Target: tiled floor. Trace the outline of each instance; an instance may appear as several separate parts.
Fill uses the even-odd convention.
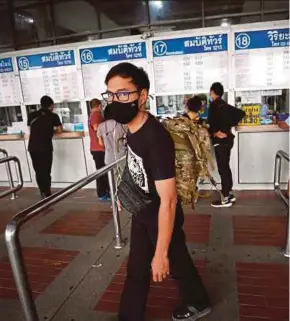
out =
[[[211,209],[210,204],[211,199],[203,199],[197,203],[196,211],[186,208],[184,228],[188,243],[188,247],[213,302],[213,311],[203,321],[287,321],[289,312],[289,267],[288,262],[279,252],[285,243],[286,221],[287,210],[284,205],[273,192],[249,191],[251,192],[237,192],[238,203],[230,209]],[[117,321],[117,313],[121,294],[125,280],[128,251],[128,244],[121,252],[114,249],[113,234],[113,225],[110,204],[98,204],[93,190],[83,190],[38,217],[25,227],[21,233],[21,240],[30,283],[37,307],[40,320],[55,321]],[[0,242],[0,309],[1,321],[24,321],[2,235]],[[178,301],[178,290],[174,280],[169,279],[162,284],[151,284],[147,308],[147,320],[168,321],[173,310]],[[0,200],[0,233],[3,233],[5,225],[14,214],[39,200],[38,193],[32,189],[22,190],[16,202],[8,199]],[[124,238],[129,239],[130,217],[122,211],[121,219]]]
[[[23,255],[27,269],[28,277],[32,290],[34,298],[43,293],[48,285],[60,274],[62,270],[66,268],[77,255],[78,251],[72,251],[52,249],[36,248],[23,248]],[[8,257],[4,257],[0,262],[0,299],[17,299],[18,297]]]
[[[112,213],[109,211],[83,211],[75,212],[71,211],[66,214],[60,219],[55,222],[46,228],[41,232],[51,234],[65,235],[84,236],[96,236],[112,219]]]
[[[234,244],[239,245],[247,245],[270,246],[281,246],[281,247],[285,244],[286,236],[286,232],[285,227],[287,223],[286,217],[280,217],[272,216],[268,217],[258,216],[233,216],[234,238]]]

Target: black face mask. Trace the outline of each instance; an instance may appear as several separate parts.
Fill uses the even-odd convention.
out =
[[[121,124],[127,124],[133,120],[137,115],[139,111],[138,103],[138,99],[132,102],[124,103],[118,101],[114,101],[111,103],[107,105],[106,109],[108,109],[109,110],[110,118]]]

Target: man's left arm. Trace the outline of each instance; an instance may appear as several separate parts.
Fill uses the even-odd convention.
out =
[[[175,217],[177,198],[177,194],[175,174],[175,149],[173,141],[169,133],[165,131],[159,133],[158,138],[155,138],[155,142],[151,145],[150,152],[150,161],[152,170],[151,174],[156,186],[156,190],[160,199],[160,204],[158,216],[158,232],[155,253],[152,263],[152,274],[154,282],[160,282],[164,280],[169,273],[169,266],[168,253],[171,241],[175,221]]]
[[[158,235],[156,248],[154,257],[152,262],[152,266],[153,282],[161,282],[168,276],[170,271],[169,266],[168,253],[171,241],[174,226],[177,200],[176,181],[175,176],[174,178],[164,179],[166,180],[155,181],[156,190],[160,198],[160,205],[158,217]]]
[[[98,128],[98,127],[102,122],[103,120],[101,114],[100,114],[96,112],[91,115],[91,124],[95,132],[97,132]]]

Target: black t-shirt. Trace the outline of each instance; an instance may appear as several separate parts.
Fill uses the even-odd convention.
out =
[[[40,110],[33,112],[28,115],[28,126],[30,126],[30,135],[28,149],[31,152],[38,152],[51,151],[53,150],[52,139],[54,131],[54,127],[61,126],[61,122],[58,115],[54,113],[49,110],[40,109]]]
[[[136,185],[149,195],[153,202],[154,208],[159,209],[160,200],[155,187],[155,181],[163,180],[175,177],[175,150],[174,143],[168,131],[164,128],[162,124],[156,120],[150,113],[148,118],[144,125],[139,130],[133,134],[129,133],[127,138],[128,148],[128,155],[127,160],[129,169],[132,177]]]

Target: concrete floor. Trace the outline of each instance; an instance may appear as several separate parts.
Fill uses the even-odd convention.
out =
[[[289,321],[289,276],[288,261],[279,253],[285,242],[286,221],[287,209],[273,192],[245,191],[237,193],[238,201],[234,207],[227,209],[214,209],[210,207],[211,198],[198,201],[195,212],[186,207],[185,229],[190,252],[208,289],[213,305],[213,312],[202,320],[209,321]],[[121,212],[121,220],[124,238],[127,244],[122,250],[114,250],[113,231],[110,204],[97,203],[94,190],[83,190],[54,206],[26,225],[21,233],[21,240],[30,281],[39,315],[39,320],[68,321],[116,321],[116,313],[126,271],[125,266],[128,253],[128,244],[130,220],[126,213]],[[20,192],[17,200],[4,199],[0,201],[0,321],[19,321],[24,320],[12,276],[4,242],[3,231],[9,219],[19,211],[38,201],[39,197],[36,189],[25,189]],[[176,286],[171,279],[158,287],[152,286],[148,302],[148,320],[170,320],[170,315],[175,302]]]

